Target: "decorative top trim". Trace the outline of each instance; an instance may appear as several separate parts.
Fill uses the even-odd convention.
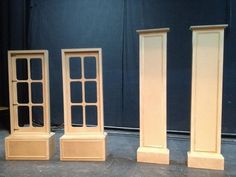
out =
[[[35,54],[39,53],[40,54],[44,53],[48,53],[48,50],[43,49],[41,50],[8,50],[8,53],[11,54],[31,54],[29,53]]]
[[[196,26],[192,26],[191,25],[190,30],[201,30],[216,29],[223,29],[229,26],[227,25],[229,24],[221,24],[217,25],[206,25]]]
[[[136,32],[140,34],[153,33],[163,32],[167,32],[171,29],[167,28],[158,28],[154,29],[149,29],[137,30]]]
[[[61,49],[62,52],[68,53],[72,53],[83,52],[81,53],[88,52],[99,52],[100,51],[101,53],[102,49],[100,48],[71,48],[69,49]]]

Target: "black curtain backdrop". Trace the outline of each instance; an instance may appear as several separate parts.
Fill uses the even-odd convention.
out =
[[[10,50],[15,50],[20,49],[18,50],[26,49],[27,33],[27,21],[26,16],[28,16],[26,8],[26,4],[29,4],[29,0],[1,0],[0,3],[0,106],[9,106],[8,93],[8,78],[7,51]]]
[[[1,1],[0,2],[0,106],[7,106],[8,104],[8,91],[7,93],[8,87],[8,83],[7,78],[8,80],[7,69],[7,52],[9,44],[8,28],[9,24],[8,23],[8,2],[7,0],[3,0]]]
[[[18,0],[18,5],[10,3],[9,7],[8,18],[10,37],[8,47],[4,45],[5,49],[45,49],[49,50],[50,60],[50,73],[51,115],[52,124],[59,124],[63,123],[62,77],[61,68],[61,57],[60,50],[63,48],[92,48],[94,47],[103,49],[103,72],[104,94],[104,118],[106,126],[129,127],[135,128],[139,127],[139,59],[138,36],[135,30],[140,29],[170,27],[170,31],[168,34],[168,52],[167,56],[168,64],[168,100],[167,104],[168,114],[168,130],[188,131],[190,128],[191,87],[192,33],[188,28],[192,25],[230,24],[225,33],[224,78],[223,107],[223,133],[236,133],[236,92],[236,52],[236,1],[232,0],[194,0],[190,1],[182,0],[177,1],[173,0],[108,0],[65,0]],[[0,19],[6,20],[7,16]],[[5,61],[4,56],[1,62]]]

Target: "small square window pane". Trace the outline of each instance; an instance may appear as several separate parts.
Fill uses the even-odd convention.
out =
[[[17,99],[18,103],[23,103],[21,104],[28,103],[29,103],[29,92],[28,83],[17,83]]]
[[[17,80],[27,80],[28,78],[28,68],[27,59],[23,58],[17,58],[16,61],[16,74]]]
[[[96,127],[98,125],[97,110],[97,106],[86,106],[86,126],[89,127]]]
[[[97,83],[93,81],[88,81],[90,82],[85,82],[85,101],[88,103],[96,103],[97,101]]]
[[[31,83],[31,87],[32,99],[32,103],[43,103],[43,92],[42,83]]]
[[[81,79],[81,58],[79,57],[71,57],[69,58],[70,72],[70,78],[73,79]]]
[[[84,66],[85,78],[89,79],[93,79],[96,78],[96,58],[94,57],[85,57],[84,60]]]
[[[83,107],[81,106],[72,106],[71,109],[71,121],[72,127],[82,127],[83,125]]]
[[[30,123],[29,111],[29,107],[27,106],[19,106],[17,112],[18,110],[18,126],[21,127],[29,127]]]
[[[30,64],[31,78],[33,80],[41,80],[42,78],[42,59],[40,58],[34,58],[30,60]]]
[[[33,126],[36,127],[43,127],[44,125],[44,116],[43,107],[41,106],[33,106],[32,109],[32,114]]]
[[[72,82],[70,83],[71,97],[71,102],[74,103],[81,103],[82,101],[82,83],[80,82]]]

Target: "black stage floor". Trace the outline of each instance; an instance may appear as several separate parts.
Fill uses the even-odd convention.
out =
[[[139,163],[136,162],[136,151],[138,147],[139,141],[138,133],[122,131],[108,131],[107,145],[108,153],[107,162],[61,162],[59,159],[59,139],[62,135],[64,131],[56,131],[56,153],[50,161],[4,161],[4,138],[8,135],[8,131],[0,130],[0,177],[186,177],[229,177],[236,177],[236,139],[222,139],[222,153],[225,158],[225,171],[219,171],[209,170],[191,169],[186,167],[187,152],[189,148],[189,136],[168,135],[168,147],[170,150],[170,156],[171,160],[170,165],[162,165]]]

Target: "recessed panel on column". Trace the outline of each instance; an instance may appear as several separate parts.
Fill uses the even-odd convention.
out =
[[[167,149],[166,126],[166,54],[167,36],[168,28],[161,29],[143,30],[138,30],[140,42],[140,146],[137,152],[137,160],[140,162],[144,162],[165,164],[169,164],[169,150]]]
[[[228,25],[216,25],[212,26],[197,26],[191,27],[193,34],[193,51],[192,74],[192,89],[191,122],[191,148],[188,154],[188,166],[190,167],[212,169],[224,169],[224,159],[221,153],[221,119],[222,95],[223,61],[224,33],[224,28]]]
[[[48,160],[53,155],[54,149],[54,133],[50,133],[50,118],[49,95],[49,82],[48,59],[48,52],[44,50],[37,50],[33,51],[29,50],[27,51],[9,51],[8,55],[9,77],[9,88],[10,108],[11,118],[10,116],[11,126],[11,134],[5,138],[5,142],[6,160]]]

